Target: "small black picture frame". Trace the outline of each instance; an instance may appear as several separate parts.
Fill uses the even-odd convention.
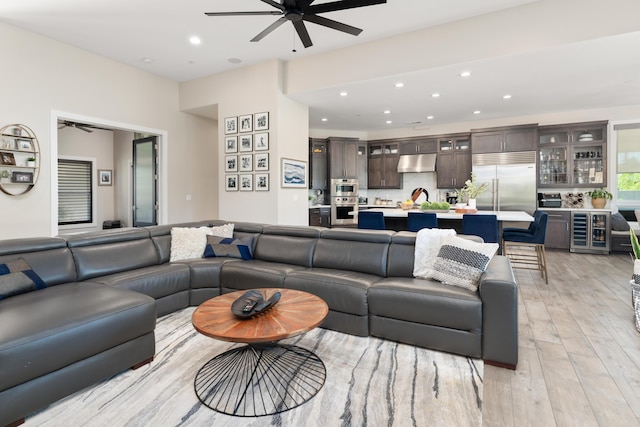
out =
[[[12,182],[16,183],[25,184],[33,184],[33,176],[34,176],[33,172],[14,171],[12,174]]]

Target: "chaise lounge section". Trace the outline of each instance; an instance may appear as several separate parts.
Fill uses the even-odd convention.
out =
[[[175,227],[201,227],[222,225],[233,221],[213,220],[133,229],[115,229],[64,237],[0,241],[0,263],[23,258],[49,287],[0,300],[0,322],[18,326],[0,332],[0,426],[18,421],[30,413],[80,389],[128,368],[150,361],[154,354],[154,331],[156,317],[199,304],[222,293],[268,287],[303,290],[318,295],[328,303],[330,312],[322,327],[355,335],[373,336],[482,359],[489,363],[514,369],[517,363],[517,288],[508,258],[495,255],[481,278],[478,292],[413,277],[415,233],[379,230],[327,229],[319,227],[287,226],[239,222],[234,224],[234,238],[250,238],[253,260],[224,257],[184,259],[170,263],[172,246],[171,230]]]

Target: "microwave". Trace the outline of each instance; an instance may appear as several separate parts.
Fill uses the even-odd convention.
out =
[[[560,193],[538,193],[538,207],[545,208],[562,208],[562,198]]]
[[[331,197],[358,197],[358,179],[344,179],[331,179]]]

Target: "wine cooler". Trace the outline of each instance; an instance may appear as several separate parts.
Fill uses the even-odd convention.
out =
[[[580,253],[609,253],[610,249],[610,212],[572,211],[571,218],[571,244],[570,251]]]

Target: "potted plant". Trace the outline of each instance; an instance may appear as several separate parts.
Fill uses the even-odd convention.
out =
[[[35,167],[35,161],[36,161],[35,157],[32,156],[27,159],[27,167]]]
[[[0,181],[5,182],[11,182],[9,181],[12,175],[12,171],[11,170],[3,169],[4,170],[0,171]]]
[[[457,191],[458,198],[463,200],[467,200],[467,204],[469,208],[476,209],[476,200],[477,196],[481,194],[488,189],[488,183],[484,183],[478,186],[475,179],[475,174],[471,173],[471,178],[465,182],[465,186],[461,189]]]
[[[595,189],[586,193],[592,200],[592,204],[594,208],[599,209],[603,209],[606,204],[607,199],[611,200],[613,195],[609,192],[603,188]]]

